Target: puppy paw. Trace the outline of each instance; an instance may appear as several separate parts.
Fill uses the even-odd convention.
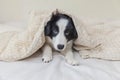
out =
[[[49,56],[44,56],[46,57],[42,57],[42,61],[45,63],[50,63],[48,62],[52,61],[52,55],[51,57]]]
[[[78,64],[80,63],[76,60],[72,59],[70,60],[70,59],[66,61],[71,65],[76,66],[80,65]]]

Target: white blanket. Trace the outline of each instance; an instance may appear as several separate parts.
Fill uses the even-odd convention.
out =
[[[68,64],[65,60],[64,56],[63,56],[60,54],[56,54],[54,55],[54,59],[49,63],[43,63],[41,59],[41,53],[38,51],[39,52],[30,57],[26,59],[20,61],[12,62],[6,62],[0,61],[0,80],[120,80],[120,62],[118,61],[108,61],[93,59],[82,59],[80,58],[78,53],[75,53],[76,57],[79,61],[80,62],[80,66],[72,66]],[[27,27],[20,23],[21,24],[13,22],[11,23],[6,23],[2,25],[6,25],[6,27],[9,27],[4,29],[2,28],[4,27],[0,27],[0,29],[3,29],[5,31],[7,31],[7,29],[12,30],[23,30]],[[83,21],[89,23],[88,25],[92,25],[94,23],[98,23],[97,21],[103,22],[103,20],[93,20],[83,19]],[[104,22],[109,22],[109,20],[105,20]]]
[[[90,39],[88,42],[91,40],[91,44],[93,40],[94,42],[95,40],[95,44],[100,44],[96,46],[97,47],[89,48],[84,50],[80,48],[77,50],[81,50],[79,52],[81,56],[81,57],[86,58],[96,58],[100,59],[115,60],[120,60],[120,20],[100,20],[102,21],[96,20],[92,22],[92,19],[88,19],[90,20],[85,20],[84,24],[86,25],[84,29],[85,29],[87,34],[89,35],[87,36],[91,38]],[[84,48],[84,45],[83,46]],[[85,47],[86,49],[86,46]]]
[[[19,30],[13,29],[13,30],[9,28],[11,26],[3,25],[1,23],[0,27],[4,29],[2,29],[0,30],[1,34],[0,32],[0,60],[7,61],[13,61],[23,59],[30,56],[43,46],[44,42],[45,42],[44,33],[44,24],[46,20],[47,18],[48,20],[48,12],[47,14],[43,13],[42,13],[38,15],[36,13],[32,12],[31,11],[29,22],[27,26],[26,26],[27,28],[23,30]],[[6,29],[8,30],[3,30]],[[17,26],[16,27],[17,29]]]
[[[53,60],[49,63],[43,63],[41,59],[41,54],[37,54],[33,56],[32,57],[25,60],[13,62],[0,62],[0,80],[120,80],[120,62],[114,61],[105,61],[93,59],[81,59],[77,52],[76,56],[77,58],[80,62],[80,66],[72,66],[68,64],[65,60],[64,56],[60,55],[55,55]]]

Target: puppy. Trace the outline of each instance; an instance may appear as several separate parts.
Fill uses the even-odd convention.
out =
[[[44,61],[46,63],[51,61],[52,59],[52,51],[55,50],[59,52],[64,54],[66,59],[69,64],[74,65],[78,65],[78,61],[75,60],[73,56],[72,48],[73,42],[76,38],[77,40],[78,35],[74,25],[74,23],[71,17],[66,14],[63,14],[58,12],[55,14],[53,13],[51,18],[47,23],[44,30],[46,38],[46,42],[43,48],[43,54],[42,61]]]

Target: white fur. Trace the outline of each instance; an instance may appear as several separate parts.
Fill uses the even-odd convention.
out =
[[[58,20],[56,24],[59,28],[59,32],[56,37],[53,37],[53,42],[52,42],[54,46],[55,49],[59,51],[60,51],[57,47],[57,45],[62,44],[64,45],[64,49],[61,50],[64,50],[67,44],[67,40],[65,36],[64,35],[64,31],[68,23],[68,20],[63,18],[59,19],[61,20]]]
[[[52,59],[52,51],[51,47],[47,44],[45,44],[43,48],[43,54],[42,59],[45,63],[51,61]]]
[[[79,65],[79,63],[74,57],[72,50],[73,41],[70,41],[67,46],[65,50],[62,52],[65,56],[67,62],[72,65]]]

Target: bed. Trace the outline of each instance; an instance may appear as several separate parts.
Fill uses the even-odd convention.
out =
[[[40,51],[39,51],[35,53],[35,54],[28,58],[18,61],[12,62],[8,62],[0,61],[0,80],[120,80],[120,61],[110,61],[95,59],[84,59],[80,58],[79,54],[76,52],[74,52],[75,54],[76,59],[78,59],[80,63],[80,65],[78,66],[72,66],[68,64],[65,60],[64,56],[56,52],[54,52],[54,56],[53,60],[49,63],[43,63],[41,59],[41,55],[42,55]],[[21,30],[26,29],[26,24],[25,24],[21,22],[7,22],[5,23],[1,23],[2,26],[4,26],[4,27],[0,27],[0,30],[1,28],[3,32],[7,30]],[[9,27],[7,26],[8,24],[9,26]],[[90,23],[92,23],[91,21]]]

